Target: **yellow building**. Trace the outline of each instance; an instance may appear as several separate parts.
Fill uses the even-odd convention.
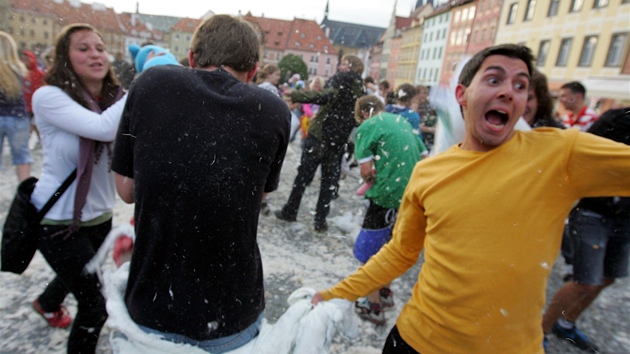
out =
[[[563,83],[576,80],[583,83],[592,102],[611,106],[611,99],[630,105],[630,72],[624,68],[628,57],[630,36],[630,0],[572,0],[568,1],[550,0],[505,0],[500,19],[495,43],[523,43],[533,50],[536,58],[536,65],[548,78],[551,91],[557,90]],[[608,107],[601,106],[601,111]]]
[[[420,50],[422,39],[424,17],[433,12],[433,6],[429,4],[417,8],[412,14],[413,21],[411,27],[402,31],[401,35],[402,37],[395,83],[399,85],[407,83],[414,85],[418,84],[416,72],[420,55]]]

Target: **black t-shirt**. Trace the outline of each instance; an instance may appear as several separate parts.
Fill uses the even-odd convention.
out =
[[[256,239],[260,204],[263,192],[275,191],[288,142],[290,113],[286,104],[279,98],[266,91],[241,82],[222,69],[211,71],[191,69],[177,66],[159,66],[142,73],[131,86],[115,144],[112,168],[117,174],[134,178],[136,237],[125,298],[130,315],[137,324],[165,332],[178,333],[197,340],[207,340],[237,333],[253,323],[264,309],[262,264]]]

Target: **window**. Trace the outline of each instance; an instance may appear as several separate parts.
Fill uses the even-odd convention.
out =
[[[583,4],[583,0],[572,0],[570,8],[570,12],[577,12],[581,11]]]
[[[578,65],[581,66],[590,66],[594,55],[598,40],[598,36],[587,36],[585,38],[583,46]]]
[[[461,16],[462,21],[465,21],[467,19],[468,15],[468,9],[464,9],[462,12],[462,18]]]
[[[472,6],[470,9],[468,16],[469,21],[470,20],[474,19],[475,15],[476,8],[474,7],[476,6]]]
[[[535,7],[536,5],[536,0],[529,0],[527,3],[526,11],[525,14],[524,21],[530,21],[533,19]]]
[[[612,37],[611,43],[606,60],[605,66],[610,67],[615,67],[621,64],[622,55],[628,35],[627,33],[623,33],[619,34],[614,34]]]
[[[507,24],[514,24],[516,18],[516,14],[518,9],[518,3],[514,3],[510,5],[509,16],[508,14]]]
[[[330,58],[327,58],[326,63],[326,64],[330,64]]]
[[[562,39],[556,63],[556,67],[557,66],[561,67],[566,66],[569,56],[569,54],[572,44],[572,38],[564,38],[566,39]]]
[[[454,22],[456,23],[460,21],[461,12],[460,11],[456,11],[458,12],[455,12],[454,18]]]
[[[557,16],[559,4],[560,1],[558,0],[551,0],[550,5],[548,11],[547,17],[553,17]]]
[[[546,59],[547,58],[550,46],[550,40],[544,40],[540,42],[540,44],[537,56],[536,65],[542,67],[545,65]]]
[[[608,0],[595,0],[593,8],[602,8],[607,6],[609,2]]]

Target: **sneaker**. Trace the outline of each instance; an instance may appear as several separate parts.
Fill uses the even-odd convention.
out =
[[[276,217],[278,219],[290,222],[295,222],[296,220],[296,216],[288,216],[281,211],[283,210],[278,210],[274,213]]]
[[[571,329],[566,329],[561,327],[557,322],[552,329],[552,333],[557,337],[561,339],[569,341],[572,344],[583,350],[588,351],[592,353],[598,353],[599,351],[597,347],[575,326]]]
[[[315,219],[314,226],[315,231],[319,232],[323,232],[327,231],[328,227],[326,220],[320,220],[322,221],[316,220]]]
[[[381,305],[384,309],[391,308],[395,306],[394,300],[393,293],[390,288],[384,287],[379,290]]]
[[[377,303],[370,303],[366,297],[364,300],[355,302],[355,311],[360,318],[371,322],[377,325],[384,325],[386,322],[382,308],[381,304]]]
[[[48,323],[51,327],[60,328],[66,328],[70,326],[72,319],[66,307],[61,305],[59,310],[55,312],[45,312],[41,307],[38,301],[39,300],[35,300],[32,305],[35,311],[43,317]]]

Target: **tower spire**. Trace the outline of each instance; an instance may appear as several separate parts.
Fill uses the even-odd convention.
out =
[[[329,12],[329,0],[327,0],[324,16],[324,20],[326,20],[328,16]]]

